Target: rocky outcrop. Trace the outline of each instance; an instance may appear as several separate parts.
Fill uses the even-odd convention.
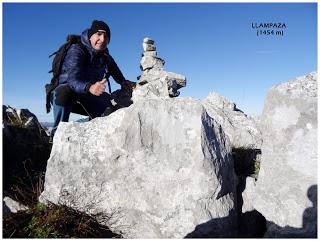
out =
[[[50,154],[51,146],[49,143],[49,137],[38,121],[35,115],[26,109],[16,109],[9,106],[3,106],[3,185],[5,194],[10,194],[12,186],[18,182],[20,182],[30,174],[30,170],[27,170],[29,167],[36,171],[44,171],[46,167],[46,162]]]
[[[211,116],[221,125],[224,131],[230,140],[231,144],[233,148],[250,149],[261,149],[262,141],[261,131],[259,129],[254,119],[247,115],[236,107],[236,104],[215,92],[211,92],[202,102],[208,113]]]
[[[261,120],[263,138],[261,166],[254,200],[254,207],[258,211],[268,220],[268,229],[265,237],[316,237],[317,227],[317,115],[317,72],[312,73],[298,78],[272,87],[267,95]]]
[[[200,101],[189,98],[169,98],[179,96],[178,89],[186,85],[186,78],[181,75],[163,70],[164,61],[157,57],[154,41],[146,37],[143,44],[144,51],[140,64],[143,72],[132,95],[133,104],[127,108],[118,110],[107,117],[97,118],[87,123],[61,123],[55,135],[53,148],[48,163],[44,191],[39,199],[43,202],[50,202],[68,205],[78,210],[93,213],[103,213],[111,218],[105,224],[113,231],[127,238],[172,238],[195,237],[234,237],[237,233],[237,225],[235,176],[230,143],[219,123],[209,116]]]
[[[248,116],[236,107],[236,104],[217,93],[212,92],[202,102],[202,103],[209,115],[219,123],[231,142],[235,172],[237,176],[237,210],[239,219],[243,222],[245,220],[251,220],[250,222],[255,223],[259,226],[261,222],[259,217],[256,216],[252,205],[252,201],[254,190],[254,177],[257,178],[257,167],[260,163],[262,139],[261,133],[256,122],[252,117]],[[240,237],[250,237],[251,233],[255,237],[263,237],[260,231],[256,233],[252,230],[260,230],[260,228],[254,228],[258,226],[246,225],[240,223],[239,230]]]
[[[10,141],[13,141],[19,143],[35,143],[44,142],[42,143],[48,142],[49,138],[39,122],[36,116],[27,109],[16,109],[12,107],[3,105],[3,130],[4,138],[6,138]]]
[[[63,203],[81,211],[107,213],[111,219],[105,224],[114,232],[120,233],[126,238],[168,238],[199,237],[234,237],[236,230],[235,197],[235,183],[230,145],[221,128],[206,112],[199,101],[189,98],[152,98],[139,101],[127,108],[121,109],[107,117],[97,118],[87,123],[61,123],[54,138],[54,144],[47,168],[44,192],[39,199],[43,202]]]
[[[180,98],[178,90],[186,85],[186,76],[163,70],[165,61],[157,56],[157,51],[154,41],[149,38],[145,38],[142,46],[144,51],[140,63],[141,75],[136,87],[132,93],[114,92],[112,97],[117,110],[109,115],[83,123],[61,123],[55,135],[53,148],[48,161],[44,191],[41,195],[40,201],[66,205],[80,211],[102,216],[100,222],[125,238],[147,238],[262,237],[265,233],[265,237],[316,237],[317,217],[316,140],[317,119],[316,73],[273,87],[267,95],[263,116],[255,119],[247,115],[237,108],[235,104],[217,93],[212,93],[205,99],[201,101],[190,98]]]
[[[142,45],[144,50],[140,64],[140,69],[144,72],[137,78],[139,79],[138,84],[136,90],[133,94],[132,99],[133,101],[137,101],[140,99],[162,97],[177,97],[181,93],[177,90],[186,86],[186,77],[180,74],[169,72],[164,70],[165,61],[157,56],[156,47],[153,40],[149,38],[145,38]],[[144,84],[148,83],[148,85]]]

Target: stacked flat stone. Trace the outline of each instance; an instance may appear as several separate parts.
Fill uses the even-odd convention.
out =
[[[157,56],[156,47],[154,44],[154,40],[153,40],[149,38],[144,38],[142,46],[144,51],[142,55],[142,58],[140,62],[140,69],[143,71],[150,69],[163,69],[165,62],[164,60],[158,57]]]
[[[138,84],[140,85],[133,94],[133,101],[143,98],[154,97],[162,97],[166,96],[175,97],[179,96],[180,92],[176,90],[186,86],[186,77],[180,74],[165,71],[164,68],[165,61],[157,56],[157,53],[155,43],[151,38],[145,37],[142,44],[143,50],[142,58],[140,62],[140,68],[143,72],[138,78]],[[147,86],[141,86],[146,84],[148,84]]]

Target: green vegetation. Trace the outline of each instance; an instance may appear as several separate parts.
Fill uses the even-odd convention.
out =
[[[97,222],[95,217],[75,210],[66,206],[51,204],[46,205],[40,203],[25,211],[21,211],[4,217],[3,228],[3,234],[4,238],[116,238],[114,237],[120,238],[121,236],[113,233],[105,226],[101,225]]]
[[[103,214],[91,215],[73,209],[64,205],[58,205],[50,203],[46,205],[39,203],[38,199],[44,188],[45,172],[48,158],[50,154],[51,144],[48,143],[49,137],[41,134],[41,127],[32,123],[32,118],[24,117],[20,118],[17,114],[9,112],[4,121],[7,125],[9,131],[12,137],[4,139],[4,167],[3,190],[3,196],[6,196],[28,207],[27,210],[9,214],[4,213],[3,218],[3,238],[106,238],[121,237],[120,235],[112,233],[107,227],[100,224],[97,220],[104,221],[108,221],[109,217]],[[34,128],[39,128],[39,131],[35,131]],[[25,127],[30,123],[28,128]]]
[[[234,148],[233,148],[232,153],[232,154],[234,161],[234,165],[235,171],[238,176],[249,176],[253,177],[257,179],[260,165],[259,156],[261,154],[261,150],[257,149]]]
[[[254,166],[254,172],[253,176],[256,180],[258,177],[258,176],[260,169],[260,161],[255,161]]]
[[[33,169],[30,161],[26,161],[24,164],[25,173],[19,177],[13,178],[14,182],[10,188],[10,192],[6,191],[3,193],[8,196],[29,208],[28,210],[22,211],[15,213],[3,215],[3,237],[6,238],[120,238],[121,236],[110,231],[107,226],[100,225],[97,221],[97,219],[106,221],[110,218],[104,214],[90,215],[73,209],[64,205],[56,205],[52,203],[45,205],[38,202],[38,199],[43,190],[44,184],[44,173],[45,172]]]
[[[26,164],[25,167],[25,175],[18,177],[12,177],[12,180],[14,180],[14,184],[11,188],[11,192],[9,193],[4,192],[13,199],[18,201],[20,203],[29,207],[32,207],[38,204],[38,198],[39,197],[43,190],[44,184],[45,172],[41,171],[37,171],[31,170],[30,172],[30,167],[26,167]]]

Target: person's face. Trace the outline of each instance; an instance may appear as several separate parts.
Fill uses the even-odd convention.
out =
[[[105,32],[97,32],[91,36],[90,39],[91,46],[96,50],[101,51],[105,50],[108,44],[109,40]]]

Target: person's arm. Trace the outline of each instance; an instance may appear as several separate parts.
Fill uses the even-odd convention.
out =
[[[73,44],[69,49],[67,53],[63,64],[63,68],[67,72],[68,76],[67,78],[67,82],[72,90],[77,93],[87,93],[91,85],[92,84],[88,81],[84,79],[84,71],[87,57],[85,52],[84,51],[79,45],[75,44]]]

